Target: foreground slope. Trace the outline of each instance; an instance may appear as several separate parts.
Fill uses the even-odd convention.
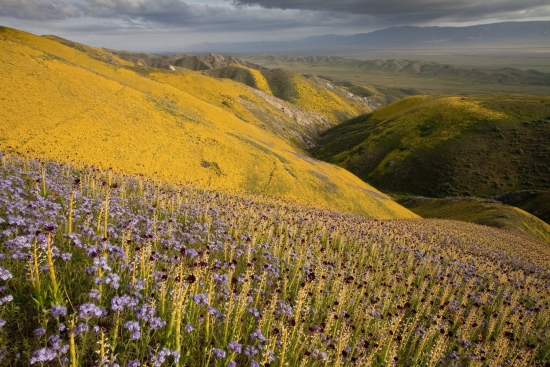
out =
[[[245,85],[225,79],[217,80],[195,72],[176,73],[160,70],[154,72],[108,63],[97,57],[55,41],[7,28],[0,28],[0,68],[3,82],[0,91],[0,148],[33,156],[92,165],[117,171],[144,175],[173,182],[193,182],[203,187],[260,193],[363,214],[380,218],[409,217],[416,216],[343,169],[311,159],[289,138],[276,135],[277,129],[294,131],[297,122]],[[269,123],[259,120],[260,116],[271,116]]]
[[[195,366],[346,366],[484,366],[488,365],[543,366],[550,364],[550,276],[550,246],[496,229],[454,221],[432,220],[377,220],[331,211],[317,210],[259,196],[240,195],[167,185],[149,179],[126,177],[94,169],[3,156],[0,162],[0,327],[0,362],[16,366],[47,365]]]

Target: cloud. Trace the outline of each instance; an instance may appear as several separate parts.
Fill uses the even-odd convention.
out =
[[[316,25],[320,22],[328,21],[325,16],[312,11],[293,9],[271,9],[267,10],[259,7],[234,7],[227,3],[219,5],[189,4],[179,0],[89,0],[79,4],[78,9],[80,13],[88,17],[106,19],[118,19],[127,22],[125,26],[164,28],[175,28],[201,30],[228,30],[235,31],[272,30],[277,29],[306,27],[312,25]]]
[[[2,0],[0,3],[0,17],[7,17],[26,20],[39,20],[44,21],[51,20],[55,21],[70,18],[80,17],[80,14],[76,8],[70,4],[61,1],[29,0]]]
[[[196,0],[0,0],[0,17],[30,20],[53,21],[84,17],[119,21],[124,27],[137,28],[188,28],[192,27],[205,28],[244,30],[260,29],[259,30],[317,27],[328,29],[332,27],[349,28],[368,25],[370,29],[382,26],[412,24],[410,25],[427,24],[439,21],[456,22],[470,22],[489,18],[506,20],[516,18],[523,19],[531,17],[550,16],[550,7],[547,0],[385,0],[228,0],[208,4],[191,2]]]
[[[104,44],[110,47],[127,47],[124,39],[132,40],[136,45],[151,47],[162,44],[168,45],[205,42],[296,39],[325,34],[348,34],[363,33],[395,25],[455,25],[474,24],[513,20],[550,19],[550,7],[547,0],[340,0],[123,0],[0,0],[0,24],[40,34],[46,33],[87,42],[93,37],[97,45]]]
[[[474,19],[499,18],[534,16],[550,16],[550,6],[547,0],[452,0],[341,0],[337,1],[327,0],[230,0],[234,5],[247,6],[260,6],[267,9],[293,9],[328,12],[344,14],[362,14],[381,23],[394,24],[419,24],[441,20],[446,20],[470,22]]]

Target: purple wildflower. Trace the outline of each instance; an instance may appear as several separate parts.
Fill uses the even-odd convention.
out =
[[[111,299],[111,309],[117,311],[121,311],[126,307],[132,307],[137,305],[138,301],[134,299],[128,295],[125,295],[121,296],[116,296]]]
[[[134,321],[130,321],[125,323],[124,328],[132,332],[131,339],[134,340],[139,339],[141,335],[140,332],[140,326],[138,322]]]
[[[55,334],[51,335],[48,339],[48,341],[52,347],[52,349],[60,354],[65,354],[68,350],[69,345],[63,344],[62,345],[62,341],[59,335]]]
[[[110,287],[114,289],[118,289],[119,287],[120,277],[118,274],[114,273],[109,273],[103,278],[103,282],[106,284],[110,285]]]
[[[208,313],[219,319],[223,321],[225,321],[225,316],[219,312],[216,308],[212,307],[208,307]]]
[[[142,290],[145,288],[145,281],[142,279],[135,279],[133,288],[137,291]]]
[[[4,327],[6,323],[6,320],[4,319],[0,319],[0,328]]]
[[[225,358],[226,354],[226,352],[220,349],[216,348],[215,347],[212,351],[212,352],[215,357],[220,359]]]
[[[137,359],[135,359],[133,360],[129,362],[128,361],[127,367],[140,367],[141,365],[140,361]]]
[[[93,289],[88,293],[88,297],[93,299],[100,300],[100,297],[99,290],[95,289]]]
[[[66,307],[58,305],[54,305],[51,310],[52,314],[52,316],[56,318],[60,316],[64,316],[67,314],[67,310]]]
[[[267,338],[263,335],[260,329],[257,329],[257,330],[250,335],[250,336],[252,340],[257,339],[262,343],[263,343],[267,342]]]
[[[4,304],[5,303],[9,302],[13,300],[13,296],[11,295],[7,295],[1,298],[0,299],[0,306]]]
[[[90,320],[93,317],[101,317],[106,315],[107,313],[105,309],[99,307],[92,303],[86,303],[82,305],[81,305],[79,309],[79,317],[86,320]]]
[[[145,305],[134,307],[133,311],[135,315],[139,320],[148,321],[154,316],[156,312],[155,308],[148,305],[149,304],[143,304]]]
[[[233,360],[229,362],[228,367],[235,367],[237,366],[235,360],[234,362]]]
[[[198,305],[205,304],[203,305],[208,305],[208,298],[206,294],[196,294],[198,295],[191,296],[191,297],[196,304]]]
[[[260,367],[260,364],[255,360],[251,360],[250,366],[253,367]]]
[[[79,324],[75,326],[74,330],[74,334],[77,335],[84,333],[89,331],[89,327],[87,324],[83,323],[79,323]]]
[[[32,356],[30,360],[30,365],[34,364],[38,362],[42,362],[41,363],[50,361],[54,359],[57,355],[54,350],[53,350],[49,348],[41,348],[41,349],[34,351]]]
[[[242,351],[242,345],[236,341],[231,341],[227,346],[228,349],[233,351],[237,353],[241,353]]]
[[[61,259],[65,261],[67,261],[71,260],[72,256],[72,254],[70,253],[64,253],[62,254],[61,255]]]
[[[253,346],[247,346],[245,349],[245,355],[250,356],[252,356],[259,353],[258,349]]]
[[[254,316],[255,318],[259,318],[260,316],[260,312],[256,309],[258,308],[249,308],[248,312]]]
[[[149,320],[149,325],[152,330],[154,330],[162,327],[166,325],[166,322],[164,321],[159,317],[154,317]]]
[[[158,354],[158,355],[152,357],[151,360],[153,362],[153,366],[157,367],[160,366],[166,362],[166,357],[171,355],[171,351],[169,349],[165,348],[163,348]]]
[[[39,337],[45,334],[46,333],[46,329],[42,327],[35,329],[34,332],[35,336]]]
[[[12,278],[12,274],[6,269],[0,266],[0,279],[4,280],[5,281],[11,278]]]
[[[180,356],[181,356],[179,351],[175,350],[174,349],[171,353],[174,359],[174,363],[176,366],[179,362]]]
[[[193,326],[191,324],[187,324],[185,327],[186,332],[189,333],[194,330]]]

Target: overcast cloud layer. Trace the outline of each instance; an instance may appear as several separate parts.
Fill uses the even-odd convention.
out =
[[[325,34],[351,34],[367,32],[391,26],[408,25],[467,25],[507,21],[550,20],[550,3],[546,0],[305,0],[0,0],[0,25],[8,26],[38,34],[52,34],[88,44],[119,49],[154,51],[173,49],[189,44],[204,42],[228,42],[256,40],[285,40]]]

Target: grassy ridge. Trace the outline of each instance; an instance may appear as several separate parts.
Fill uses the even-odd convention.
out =
[[[499,230],[456,221],[432,220],[376,220],[330,211],[324,211],[258,196],[236,196],[225,193],[163,184],[150,179],[126,177],[93,168],[2,156],[0,167],[0,286],[0,358],[15,366],[42,364],[94,365],[103,364],[173,366],[279,365],[326,366],[360,365],[378,367],[394,364],[416,366],[483,366],[487,365],[544,366],[550,362],[549,317],[550,292],[548,288],[550,259],[547,245]]]
[[[524,235],[541,241],[550,244],[550,225],[533,215],[521,209],[503,204],[499,201],[475,198],[432,198],[414,197],[400,200],[398,202],[424,218],[437,218],[459,220],[499,228],[510,232]]]
[[[0,63],[4,86],[0,91],[0,148],[33,156],[92,165],[127,173],[140,174],[174,182],[193,182],[204,187],[260,193],[313,204],[357,212],[376,217],[415,216],[344,170],[309,158],[298,148],[279,136],[247,109],[243,99],[278,117],[279,125],[293,127],[295,122],[244,85],[226,79],[216,80],[195,72],[178,74],[159,71],[150,77],[151,69],[134,69],[108,63],[54,41],[3,27],[0,31]]]
[[[273,95],[283,100],[294,104],[306,110],[317,112],[332,121],[340,122],[362,113],[370,111],[370,109],[366,104],[343,93],[337,93],[334,89],[339,87],[333,86],[328,88],[305,77],[282,69],[257,70],[238,65],[229,65],[208,72],[209,75],[231,79]]]
[[[319,148],[313,152],[316,156],[341,165],[376,186],[389,191],[408,193],[425,196],[438,196],[461,195],[484,196],[525,189],[546,189],[550,184],[547,178],[549,168],[547,160],[548,155],[550,120],[550,98],[541,96],[497,95],[463,96],[422,96],[410,97],[391,104],[371,114],[351,120],[326,132],[321,138]]]

